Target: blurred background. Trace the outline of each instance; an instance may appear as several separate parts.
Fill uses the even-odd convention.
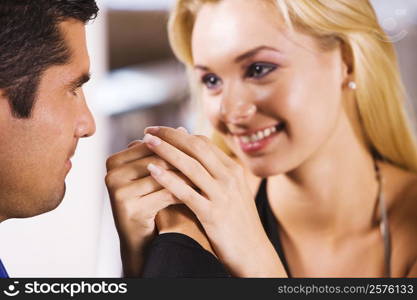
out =
[[[195,132],[197,116],[188,95],[186,78],[183,66],[176,61],[169,47],[166,29],[169,8],[173,5],[174,0],[99,0],[100,16],[87,30],[93,78],[85,90],[89,103],[97,124],[97,132],[94,137],[81,141],[73,161],[73,169],[67,179],[67,193],[63,202],[55,211],[28,220],[9,220],[0,225],[0,256],[12,277],[117,277],[122,275],[118,239],[104,182],[106,158],[112,153],[122,150],[131,140],[142,138],[144,128],[150,125],[183,126]],[[401,69],[409,97],[408,106],[410,114],[417,112],[417,0],[372,0],[381,24],[397,48]]]

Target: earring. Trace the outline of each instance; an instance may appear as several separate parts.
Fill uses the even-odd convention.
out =
[[[348,87],[352,90],[356,90],[357,89],[357,85],[355,81],[351,81],[348,83]]]

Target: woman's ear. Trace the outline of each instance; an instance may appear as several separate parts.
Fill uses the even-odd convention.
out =
[[[342,69],[342,73],[343,83],[346,83],[353,79],[352,76],[354,71],[353,60],[353,56],[352,51],[350,46],[343,41],[342,41],[340,46],[343,64]]]

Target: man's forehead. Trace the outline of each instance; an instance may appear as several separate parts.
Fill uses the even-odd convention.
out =
[[[42,86],[42,81],[47,82],[50,89],[52,84],[55,88],[64,87],[70,87],[78,85],[76,84],[86,82],[89,76],[90,62],[86,42],[85,27],[84,23],[75,19],[69,19],[59,23],[59,29],[65,44],[68,50],[69,60],[64,64],[51,66],[44,72],[41,84]]]
[[[89,59],[86,41],[85,27],[84,23],[75,19],[70,19],[63,21],[59,24],[59,28],[65,43],[70,55],[70,63],[74,63],[82,66],[88,73],[89,63]]]

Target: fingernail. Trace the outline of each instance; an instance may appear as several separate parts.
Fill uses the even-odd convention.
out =
[[[157,133],[159,129],[159,127],[157,126],[153,126],[145,128],[144,133]]]
[[[154,176],[158,176],[162,174],[162,169],[159,167],[151,163],[150,162],[147,166],[147,168],[152,175]]]
[[[129,148],[138,143],[143,143],[143,141],[139,139],[140,140],[135,140],[129,143],[127,147]]]
[[[161,144],[161,140],[157,137],[150,134],[146,134],[143,139],[144,142],[152,146],[157,146]]]
[[[176,129],[183,131],[183,132],[188,133],[187,129],[183,127],[179,127]]]

